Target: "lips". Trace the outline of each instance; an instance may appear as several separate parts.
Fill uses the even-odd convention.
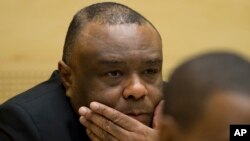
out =
[[[139,114],[132,113],[128,113],[130,114],[125,114],[133,118],[134,119],[135,119],[147,125],[150,121],[150,114],[146,113],[137,113]]]

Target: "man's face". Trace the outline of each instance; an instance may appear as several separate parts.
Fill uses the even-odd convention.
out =
[[[184,133],[179,130],[174,130],[177,132],[173,135],[175,136],[173,141],[225,141],[229,141],[229,128],[230,124],[249,124],[250,122],[250,100],[249,96],[245,96],[241,94],[235,94],[224,92],[216,94],[215,94],[209,99],[205,105],[206,105],[204,108],[204,112],[202,116],[193,126],[190,130]],[[167,136],[164,135],[164,132],[167,133],[168,131],[161,131],[161,141],[169,141]],[[166,129],[164,126],[162,129]]]
[[[71,67],[72,71],[72,85],[70,89],[72,90],[69,95],[74,108],[76,111],[81,106],[88,106],[90,102],[97,101],[107,105],[124,113],[138,120],[147,125],[150,125],[155,106],[158,104],[162,96],[162,49],[161,40],[159,36],[151,26],[147,25],[124,24],[120,25],[105,25],[90,22],[79,35],[76,42],[76,46],[73,52],[72,63]]]

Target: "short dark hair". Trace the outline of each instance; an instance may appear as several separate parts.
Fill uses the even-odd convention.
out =
[[[63,61],[67,64],[69,64],[72,54],[72,52],[76,38],[79,32],[84,29],[85,25],[89,22],[96,22],[102,24],[114,25],[121,24],[136,24],[140,25],[148,23],[155,29],[158,34],[160,34],[159,33],[153,25],[144,17],[137,12],[130,8],[124,5],[112,2],[102,2],[104,3],[100,3],[94,4],[82,9],[76,13],[71,22],[69,26],[65,41],[63,52],[63,58],[62,56]]]
[[[239,92],[250,96],[250,63],[238,55],[230,53],[220,52],[216,53],[210,53],[199,56],[192,59],[188,61],[177,67],[171,76],[170,76],[168,85],[163,89],[166,94],[163,114],[172,116],[175,119],[183,131],[188,131],[201,116],[204,108],[204,104],[209,97],[216,92],[224,91],[228,91]]]

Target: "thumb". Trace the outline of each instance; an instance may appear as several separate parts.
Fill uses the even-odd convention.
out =
[[[161,121],[162,112],[163,108],[164,100],[161,100],[157,106],[156,107],[154,113],[153,120],[153,124],[152,125],[153,129],[159,129],[160,119]]]

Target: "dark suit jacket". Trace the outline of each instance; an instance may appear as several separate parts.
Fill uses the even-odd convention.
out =
[[[86,134],[83,126],[79,123],[78,116],[74,113],[69,101],[65,95],[65,90],[60,80],[59,73],[55,71],[49,80],[40,84],[29,90],[9,100],[0,106],[0,141],[87,141],[89,140]]]

